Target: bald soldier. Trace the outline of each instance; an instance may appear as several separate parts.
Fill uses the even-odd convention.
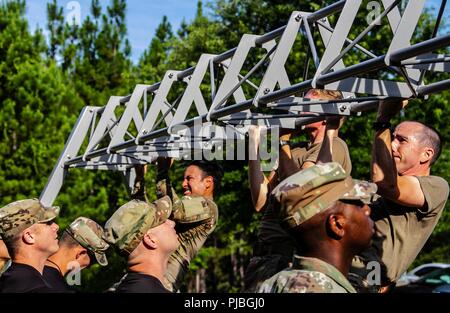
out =
[[[59,247],[57,238],[58,225],[53,221],[58,215],[59,211],[59,207],[45,207],[40,203],[38,199],[27,199],[14,202],[7,205],[0,209],[0,232],[10,255],[12,260],[12,264],[4,274],[0,277],[0,293],[42,293],[51,292],[51,287],[45,281],[42,275],[45,263],[48,257],[56,252]]]
[[[352,180],[338,163],[326,163],[316,165],[292,175],[280,183],[271,194],[280,206],[280,215],[283,227],[294,237],[297,243],[301,248],[301,253],[294,256],[292,267],[285,269],[264,282],[258,292],[287,293],[355,293],[355,290],[346,278],[354,255],[369,246],[374,232],[373,222],[370,218],[370,209],[367,205],[376,191],[376,185],[363,181]]]
[[[445,206],[449,193],[448,183],[442,178],[431,174],[431,167],[438,158],[441,150],[441,142],[439,134],[435,129],[415,121],[408,121],[400,123],[392,134],[390,120],[399,113],[400,109],[408,103],[404,101],[381,101],[378,109],[377,120],[374,125],[375,134],[372,157],[372,181],[378,185],[378,193],[380,197],[371,205],[372,213],[372,218],[375,222],[377,231],[374,237],[372,247],[366,250],[355,259],[351,272],[355,285],[362,290],[377,291],[383,292],[392,288],[399,277],[407,270],[419,253],[436,226]],[[379,266],[379,280],[368,281],[368,276],[375,268],[369,265],[374,260]]]
[[[175,222],[168,219],[172,211],[172,203],[169,197],[167,196],[150,203],[143,201],[133,200],[120,207],[110,218],[105,225],[105,240],[112,244],[127,257],[128,265],[128,273],[121,281],[116,290],[118,293],[169,293],[170,291],[165,288],[163,284],[170,255],[179,247],[178,237],[175,230]]]
[[[44,270],[43,275],[45,280],[52,288],[54,292],[66,293],[74,291],[69,286],[65,278],[69,272],[77,275],[81,275],[81,271],[95,262],[105,267],[108,263],[105,253],[109,245],[103,238],[103,228],[94,221],[85,217],[79,217],[71,223],[63,233],[59,241],[59,250],[48,258]]]

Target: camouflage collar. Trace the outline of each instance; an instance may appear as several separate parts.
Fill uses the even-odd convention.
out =
[[[3,266],[1,267],[0,268],[0,276],[9,268],[12,262],[11,259],[7,259],[6,261],[6,258],[3,265],[1,265],[3,261],[0,261],[0,266]],[[3,258],[2,260],[4,260]]]
[[[317,258],[305,257],[295,255],[293,261],[292,269],[315,271],[320,272],[324,274],[329,277],[345,289],[350,293],[356,293],[356,291],[342,273],[338,269],[331,265]]]

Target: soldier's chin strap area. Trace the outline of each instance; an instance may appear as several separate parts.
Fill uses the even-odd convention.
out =
[[[122,172],[130,189],[135,178],[135,165],[152,163],[159,157],[190,159],[200,156],[211,159],[227,150],[227,160],[244,159],[246,134],[250,125],[265,125],[270,131],[279,127],[293,129],[325,118],[330,115],[355,116],[376,108],[380,100],[391,98],[426,98],[430,94],[450,89],[450,83],[450,69],[450,56],[432,52],[450,46],[450,34],[440,35],[442,14],[446,1],[442,2],[432,37],[411,46],[410,41],[419,24],[427,14],[424,10],[425,0],[409,0],[403,10],[399,0],[383,1],[384,6],[372,21],[368,17],[372,15],[361,1],[348,1],[342,0],[314,12],[294,11],[284,26],[262,35],[244,34],[237,47],[220,54],[202,54],[195,66],[182,71],[168,70],[159,82],[151,85],[137,84],[129,96],[111,96],[105,106],[86,106],[81,113],[40,196],[40,202],[49,207],[58,195],[68,170],[74,168],[112,170]],[[385,50],[377,56],[364,41],[380,23],[388,23],[393,34],[390,42],[384,42]],[[341,100],[309,100],[298,96],[311,88],[341,91],[345,97]],[[303,75],[290,77],[286,69],[302,63],[290,64],[290,54],[301,54],[306,56]],[[355,31],[355,25],[360,25],[359,16],[367,16],[367,25],[362,32]],[[435,74],[431,83],[425,84],[426,75]],[[309,44],[293,45],[298,39]],[[328,22],[331,18],[337,22],[333,26]],[[310,63],[315,65],[315,71],[308,67]],[[319,47],[324,47],[324,52],[320,56]],[[346,59],[352,59],[352,64],[346,64]],[[124,111],[119,117],[116,111]],[[122,106],[125,110],[115,110]]]

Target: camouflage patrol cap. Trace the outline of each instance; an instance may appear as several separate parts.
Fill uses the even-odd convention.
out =
[[[173,220],[178,223],[183,224],[199,222],[214,217],[217,208],[216,204],[212,201],[202,196],[184,196],[180,199],[174,200],[173,207]]]
[[[165,196],[150,204],[144,201],[134,200],[122,205],[111,217],[105,224],[105,240],[111,244],[115,245],[119,249],[128,253],[131,253],[138,245],[148,230],[164,223],[166,219],[170,216],[172,209],[172,203],[170,197]]]
[[[109,244],[103,239],[103,234],[104,232],[102,227],[94,221],[88,218],[84,217],[79,217],[69,225],[69,226],[66,230],[67,233],[83,247],[87,249],[93,253],[98,263],[103,266],[106,266],[108,263],[105,253],[105,251],[109,248]]]
[[[377,185],[364,181],[356,180],[347,175],[340,164],[332,161],[331,163],[319,164],[298,172],[284,180],[275,188],[272,194],[280,204],[281,208],[280,214],[283,221],[288,228],[293,228],[299,225],[315,215],[327,209],[337,200],[359,200],[367,204],[371,202],[373,196],[377,190]]]
[[[5,206],[0,209],[0,233],[3,239],[11,238],[19,234],[24,230],[36,223],[48,222],[56,218],[59,213],[59,207],[51,206],[53,207],[44,207],[38,199],[27,199],[16,201]]]

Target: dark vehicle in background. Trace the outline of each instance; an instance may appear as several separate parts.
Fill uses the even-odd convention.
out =
[[[450,293],[450,284],[444,284],[446,285],[442,285],[433,290],[434,293]]]
[[[450,286],[445,286],[450,284],[450,268],[444,268],[442,269],[438,269],[430,273],[425,275],[418,280],[407,285],[402,286],[394,288],[393,293],[422,293],[445,292],[450,292]]]

